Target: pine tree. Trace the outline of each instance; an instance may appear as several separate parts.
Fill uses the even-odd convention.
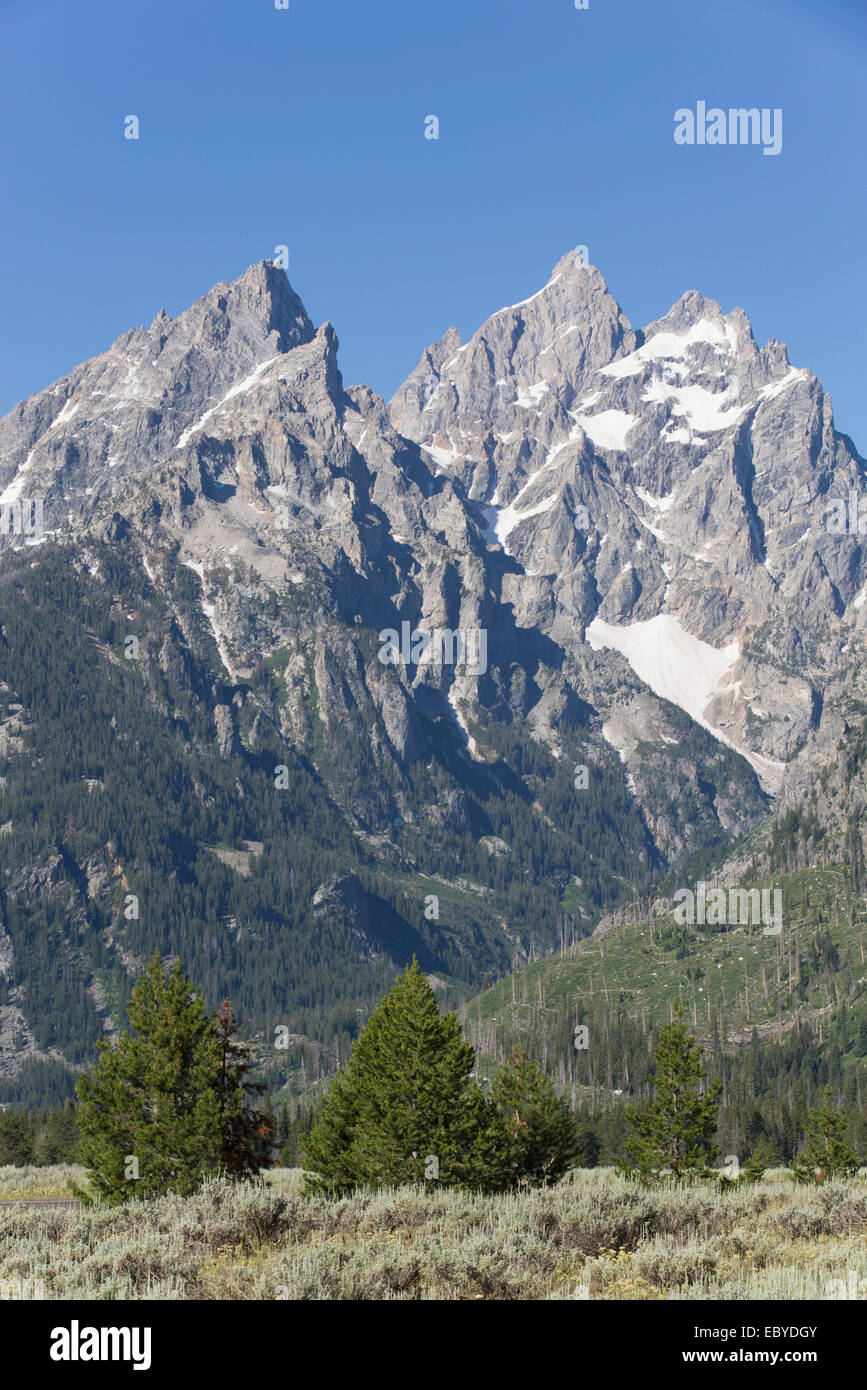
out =
[[[705,1088],[707,1074],[701,1048],[684,1024],[681,1004],[674,1004],[673,1020],[661,1030],[655,1052],[654,1096],[650,1106],[642,1112],[630,1106],[627,1116],[631,1132],[625,1148],[632,1163],[626,1165],[626,1171],[645,1181],[656,1179],[707,1176],[719,1150],[714,1142],[722,1083],[715,1081]]]
[[[765,1171],[765,1164],[760,1152],[754,1151],[741,1167],[739,1177],[742,1182],[747,1184],[761,1181]]]
[[[557,1181],[568,1168],[578,1149],[574,1121],[566,1101],[557,1096],[550,1078],[518,1045],[498,1074],[491,1089],[490,1098],[494,1111],[493,1121],[496,1140],[494,1147],[493,1179],[497,1187],[504,1190],[516,1187],[538,1187]]]
[[[306,1184],[308,1190],[344,1195],[352,1192],[361,1180],[353,1151],[353,1143],[360,1114],[360,1104],[352,1089],[357,1071],[354,1052],[346,1068],[336,1075],[325,1098],[318,1108],[314,1125],[302,1144],[301,1152],[303,1167],[308,1170]]]
[[[29,1115],[13,1114],[0,1114],[0,1166],[12,1165],[23,1166],[34,1161],[35,1139],[35,1124]]]
[[[780,1166],[784,1163],[785,1155],[778,1140],[775,1135],[763,1132],[757,1136],[752,1156],[763,1164],[763,1169]]]
[[[70,1164],[78,1162],[79,1128],[74,1102],[70,1099],[64,1107],[50,1111],[44,1116],[42,1126],[35,1146],[34,1161],[40,1165]]]
[[[294,1115],[290,1115],[289,1108],[285,1103],[281,1108],[277,1137],[277,1165],[286,1168],[297,1168],[302,1166],[302,1152],[305,1141],[311,1130],[315,1119],[315,1109],[299,1106]]]
[[[593,1168],[598,1165],[601,1151],[600,1139],[594,1127],[586,1120],[576,1121],[576,1149],[575,1160],[576,1166],[584,1168]]]
[[[338,1074],[318,1111],[312,1131],[302,1147],[311,1189],[345,1193],[358,1186],[378,1186],[428,1182],[445,1186],[485,1183],[490,1112],[470,1076],[474,1063],[474,1050],[464,1042],[456,1014],[440,1015],[436,998],[415,958],[371,1017],[354,1047],[346,1068]]]
[[[221,1160],[220,1099],[216,1083],[220,1068],[216,1026],[178,961],[166,976],[157,952],[133,990],[127,1013],[137,1036],[122,1034],[114,1046],[103,1040],[94,1073],[82,1076],[76,1088],[79,1101],[80,1154],[94,1192],[113,1206],[133,1196],[142,1197],[174,1192],[186,1195],[198,1189],[205,1175],[218,1172]]]
[[[859,1162],[847,1139],[845,1116],[832,1104],[830,1089],[826,1085],[821,1103],[809,1111],[806,1122],[806,1144],[804,1150],[788,1164],[796,1183],[819,1183],[856,1174],[859,1168]]]
[[[218,1067],[214,1084],[219,1104],[220,1154],[222,1171],[228,1176],[239,1179],[256,1175],[269,1161],[274,1129],[273,1119],[265,1108],[257,1111],[248,1101],[261,1100],[266,1088],[263,1083],[255,1083],[248,1079],[252,1064],[249,1047],[238,1039],[239,1026],[229,1002],[226,998],[215,1015]]]

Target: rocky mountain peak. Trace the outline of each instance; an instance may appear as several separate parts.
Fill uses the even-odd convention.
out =
[[[773,340],[759,350],[746,315],[690,289],[662,317],[634,334],[599,272],[574,251],[561,258],[542,290],[494,314],[467,343],[448,356],[431,349],[390,403],[394,424],[431,454],[441,472],[458,476],[485,518],[487,536],[521,572],[504,576],[502,591],[524,627],[537,627],[554,604],[551,632],[580,666],[591,650],[617,655],[616,698],[605,719],[606,736],[630,766],[649,707],[641,696],[625,714],[624,681],[629,670],[748,760],[766,788],[779,788],[787,765],[831,737],[830,703],[842,693],[840,656],[862,619],[867,563],[855,536],[828,536],[821,494],[843,496],[858,465],[847,443],[834,431],[828,399],[809,370],[790,367],[785,346]],[[799,650],[822,651],[823,678],[779,646],[784,631]]]
[[[532,346],[536,346],[536,336],[541,331],[544,336],[548,330],[562,330],[563,336],[580,333],[582,342],[590,337],[612,335],[614,350],[619,344],[619,338],[630,331],[630,324],[610,292],[601,271],[582,257],[581,250],[576,249],[566,253],[555,265],[546,284],[527,298],[497,311],[478,332],[487,339],[495,335],[495,324],[501,315],[509,315],[522,323]],[[545,352],[548,344],[546,339],[538,344],[539,350]]]
[[[643,346],[648,349],[654,337],[664,333],[684,336],[682,345],[659,343],[657,348],[687,349],[696,344],[704,342],[712,345],[718,353],[728,356],[749,352],[755,353],[755,345],[749,320],[742,309],[736,308],[725,314],[717,301],[706,297],[695,289],[684,294],[663,317],[647,325],[642,331]],[[675,353],[667,352],[669,357]]]
[[[5,502],[29,494],[44,498],[49,529],[56,533],[62,523],[92,512],[100,496],[123,488],[122,479],[156,470],[226,402],[251,389],[275,361],[315,341],[317,332],[283,270],[264,260],[252,266],[234,282],[221,282],[174,319],[162,309],[149,328],[134,328],[118,338],[106,353],[84,362],[66,377],[19,406],[0,422],[0,494]],[[337,341],[330,324],[319,331],[330,359],[333,385],[339,389],[335,360]]]
[[[532,470],[535,452],[544,452],[573,428],[568,413],[599,369],[637,346],[638,340],[599,272],[574,249],[559,260],[546,284],[527,298],[496,311],[464,346],[454,329],[424,352],[420,364],[389,403],[394,427],[424,445],[438,463],[463,480],[473,498],[488,502],[496,492],[508,501]],[[526,437],[528,422],[542,422],[530,432],[530,457],[525,446],[514,448],[512,442]]]
[[[230,367],[255,367],[266,358],[278,356],[312,340],[316,331],[301,301],[294,291],[284,271],[266,260],[255,264],[233,282],[220,282],[174,320],[161,310],[148,332],[136,330],[117,341],[111,351],[120,349],[135,353],[137,348],[167,356],[160,365],[172,372],[185,357],[194,353],[206,358],[216,355],[227,360]]]
[[[285,272],[270,261],[264,260],[250,266],[246,272],[232,283],[222,282],[187,312],[194,314],[199,305],[207,305],[223,315],[235,332],[247,334],[251,342],[257,340],[264,329],[266,346],[273,345],[277,353],[286,352],[314,338],[315,330],[300,299],[294,291]]]

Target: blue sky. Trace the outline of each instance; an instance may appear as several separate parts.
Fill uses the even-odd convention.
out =
[[[174,316],[218,281],[235,277],[283,243],[290,248],[289,276],[316,323],[330,318],[340,335],[343,376],[389,395],[415,365],[423,348],[454,323],[466,338],[494,310],[535,292],[565,250],[585,244],[634,327],[660,316],[689,288],[749,313],[757,340],[785,340],[794,364],[813,368],[833,398],[837,423],[867,455],[867,393],[864,388],[865,186],[863,76],[867,54],[867,4],[862,0],[594,0],[580,12],[571,0],[293,0],[280,12],[271,0],[74,0],[0,0],[0,197],[5,215],[0,222],[0,413],[165,308]],[[757,146],[678,147],[673,140],[675,109],[707,105],[782,108],[783,152],[765,157]],[[140,140],[123,139],[125,116],[140,118]],[[425,116],[439,117],[440,139],[424,139]]]

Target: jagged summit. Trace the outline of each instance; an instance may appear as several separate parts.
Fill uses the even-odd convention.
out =
[[[263,329],[267,340],[272,335],[276,335],[275,345],[278,353],[282,353],[311,340],[316,332],[302,302],[293,289],[284,270],[266,259],[252,265],[233,282],[221,282],[194,304],[187,314],[195,316],[200,308],[207,317],[214,312],[224,315],[236,333],[248,333],[251,341],[259,341]]]
[[[571,251],[559,260],[545,286],[527,298],[494,312],[464,346],[454,329],[426,350],[418,366],[389,402],[396,428],[425,444],[436,460],[462,478],[475,498],[490,500],[505,467],[511,441],[523,433],[528,417],[544,400],[558,415],[560,425],[566,428],[567,414],[597,370],[637,345],[637,338],[598,270],[585,264],[579,252]],[[500,426],[489,439],[491,419],[496,416]],[[536,442],[542,446],[550,442],[546,431]]]
[[[53,534],[80,532],[118,514],[134,521],[144,508],[159,515],[160,535],[183,540],[183,554],[204,572],[222,550],[234,550],[273,575],[284,572],[284,558],[271,550],[285,530],[324,573],[344,574],[346,601],[364,613],[363,589],[373,576],[404,595],[416,564],[432,565],[437,576],[457,571],[475,622],[504,603],[524,630],[543,630],[581,673],[584,695],[607,709],[606,729],[625,762],[634,754],[635,718],[612,714],[585,668],[591,650],[625,673],[702,719],[715,738],[742,751],[769,787],[779,786],[787,765],[815,734],[815,712],[840,674],[849,635],[867,625],[867,562],[856,537],[831,537],[824,526],[823,497],[847,492],[861,472],[857,455],[834,429],[829,400],[810,371],[790,367],[784,346],[772,340],[759,350],[746,314],[689,290],[659,319],[635,332],[597,269],[577,250],[566,252],[540,290],[493,313],[465,343],[453,327],[431,346],[387,407],[366,387],[343,388],[333,326],[315,328],[284,272],[266,260],[215,286],[175,319],[163,312],[0,421],[0,498],[41,495]],[[451,580],[436,578],[433,595],[423,583],[420,612],[452,613]],[[646,653],[664,636],[677,660],[665,679]],[[755,634],[782,623],[786,637],[766,656],[757,649]],[[824,650],[822,691],[802,654]],[[678,702],[694,666],[705,670],[708,681]],[[545,696],[535,714],[540,728],[554,728]]]
[[[467,344],[448,353],[435,344],[390,402],[396,427],[423,446],[443,473],[457,478],[482,511],[488,540],[521,569],[522,579],[503,581],[521,623],[536,624],[552,593],[557,611],[552,631],[581,661],[586,638],[595,651],[618,652],[628,670],[746,755],[768,788],[779,787],[789,759],[813,737],[816,692],[794,651],[805,641],[822,644],[827,668],[841,680],[848,643],[836,623],[863,628],[867,563],[854,538],[827,535],[823,495],[843,495],[859,469],[857,455],[834,430],[830,403],[812,372],[790,366],[785,346],[773,340],[758,349],[746,314],[689,290],[663,316],[634,334],[599,272],[570,251],[537,293],[493,314]],[[641,721],[620,711],[605,724],[625,763],[636,754]],[[779,634],[776,649],[763,653],[753,634],[771,629]],[[814,599],[828,621],[816,629]]]
[[[266,261],[251,265],[236,281],[219,283],[173,320],[162,308],[149,327],[129,329],[104,353],[85,362],[44,391],[15,407],[0,423],[0,495],[5,501],[34,490],[51,504],[55,515],[93,509],[83,499],[101,495],[117,479],[149,471],[183,437],[188,437],[204,414],[260,375],[275,360],[316,340],[317,332],[283,270]],[[336,353],[336,343],[329,325],[328,347]]]

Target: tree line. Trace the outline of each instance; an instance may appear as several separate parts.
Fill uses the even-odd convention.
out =
[[[11,1114],[0,1117],[0,1162],[68,1162],[70,1147],[88,1172],[90,1193],[75,1189],[85,1201],[97,1197],[110,1204],[172,1192],[188,1196],[211,1174],[242,1180],[254,1177],[279,1157],[301,1162],[307,1190],[341,1196],[356,1190],[404,1185],[466,1187],[494,1193],[555,1183],[573,1166],[595,1166],[601,1154],[597,1137],[535,1061],[518,1045],[490,1081],[480,1078],[475,1050],[465,1039],[455,1012],[441,1013],[434,991],[415,958],[381,1001],[315,1112],[281,1110],[276,1120],[262,1084],[251,1080],[252,1059],[228,999],[211,1015],[178,960],[167,971],[156,952],[134,989],[128,1012],[133,1031],[101,1044],[98,1064],[78,1081],[78,1108],[66,1107],[39,1118]],[[714,1166],[720,1155],[717,1133],[722,1082],[709,1077],[704,1052],[676,1004],[670,1023],[661,1029],[654,1051],[651,1099],[624,1109],[618,1168],[641,1182],[711,1178],[727,1184],[758,1179],[767,1165],[759,1146],[741,1163],[727,1154],[723,1172]],[[827,1089],[806,1116],[804,1141],[789,1165],[794,1180],[814,1183],[857,1173],[860,1160],[847,1135],[846,1121]]]

